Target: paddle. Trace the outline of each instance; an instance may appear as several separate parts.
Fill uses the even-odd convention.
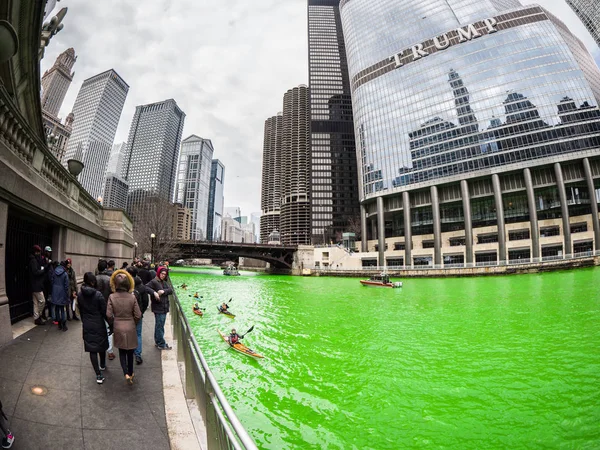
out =
[[[244,338],[246,334],[251,333],[249,332],[253,331],[254,327],[254,324],[247,332],[243,334],[240,338]]]

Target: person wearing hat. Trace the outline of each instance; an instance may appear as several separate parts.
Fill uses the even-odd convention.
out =
[[[67,320],[79,320],[78,315],[76,309],[73,309],[73,305],[77,296],[77,284],[76,275],[72,266],[72,262],[71,258],[67,258],[66,261],[67,263],[66,270],[69,280],[69,302],[67,306]]]
[[[168,296],[173,292],[165,280],[167,276],[167,268],[163,266],[158,266],[156,273],[156,277],[146,285],[155,292],[155,296],[152,302],[151,308],[153,313],[155,314],[155,327],[154,338],[156,347],[162,350],[170,350],[172,347],[167,344],[164,339],[164,327],[166,316],[169,311],[169,300]]]
[[[54,271],[54,275],[52,283],[52,292],[51,301],[55,306],[55,314],[54,318],[57,323],[58,321],[58,329],[64,331],[68,329],[67,325],[65,308],[69,303],[69,294],[70,290],[69,283],[69,278],[66,270],[67,262],[63,261],[58,265]]]
[[[58,265],[58,261],[52,261],[52,248],[49,246],[45,246],[42,255],[47,271],[47,274],[44,283],[44,294],[46,301],[45,307],[42,316],[43,320],[47,318],[54,321],[54,325],[59,323],[55,319],[55,307],[51,300],[54,272]]]
[[[34,323],[37,325],[44,325],[45,323],[41,317],[46,303],[44,293],[44,282],[46,278],[47,266],[41,254],[41,247],[38,245],[33,245],[33,253],[29,258],[29,270],[31,281]]]

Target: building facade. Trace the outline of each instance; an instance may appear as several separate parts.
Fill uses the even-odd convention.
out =
[[[121,177],[123,177],[123,164],[124,156],[125,152],[126,142],[122,142],[113,145],[109,158],[107,166],[107,174],[111,174],[111,173],[119,175]]]
[[[46,112],[52,116],[57,117],[67,92],[73,79],[74,73],[72,69],[77,59],[73,48],[69,48],[58,56],[53,66],[45,72],[41,79],[42,89],[41,102],[42,110]]]
[[[175,212],[173,216],[174,220],[173,228],[174,232],[174,238],[178,240],[189,240],[193,239],[192,237],[193,225],[193,214],[191,210],[180,203],[175,203],[174,208]]]
[[[429,1],[425,10],[418,0],[342,0],[340,6],[348,59],[359,164],[359,183],[361,207],[362,252],[368,252],[363,265],[414,266],[509,264],[591,251],[599,248],[598,204],[600,183],[600,71],[585,48],[557,18],[538,6],[523,7],[517,0]]]
[[[304,244],[311,244],[311,194],[310,190],[311,176],[310,145],[310,123],[309,90],[307,86],[301,85],[290,90],[284,95],[283,108],[283,117],[282,150],[280,178],[281,192],[280,230],[282,243],[291,245]]]
[[[67,145],[72,132],[74,117],[73,113],[70,113],[66,118],[63,124],[58,117],[53,116],[45,111],[42,111],[42,116],[44,131],[48,141],[49,148],[59,161],[63,161]]]
[[[598,45],[600,47],[600,3],[596,0],[566,0],[567,3],[579,17]]]
[[[111,208],[116,208],[125,210],[127,205],[128,187],[128,183],[124,180],[114,173],[108,173],[106,178],[102,203],[104,207]]]
[[[189,210],[191,214],[191,240],[206,240],[208,235],[207,225],[209,210],[209,196],[211,180],[212,159],[214,151],[212,142],[208,139],[204,139],[195,135],[192,135],[182,141],[176,185],[175,201]]]
[[[75,120],[73,124],[72,133],[66,148],[63,164],[70,159],[78,159],[84,163],[84,168],[78,179],[84,188],[95,198],[101,196],[105,180],[106,168],[124,103],[129,89],[128,84],[112,69],[85,80],[77,96],[73,109]]]
[[[342,233],[346,230],[350,220],[359,218],[358,181],[352,105],[346,53],[339,8],[339,0],[308,0],[308,44],[311,123],[311,235],[313,243],[340,241]]]
[[[281,171],[283,120],[283,113],[281,113],[266,120],[264,128],[263,155],[261,190],[261,234],[260,238],[263,243],[267,242],[269,233],[280,228],[281,196]]]
[[[123,177],[129,184],[129,190],[127,210],[135,224],[140,211],[145,205],[145,200],[149,198],[156,198],[169,202],[173,202],[178,159],[185,117],[185,113],[181,110],[173,99],[151,104],[137,106],[131,126],[123,160]]]
[[[222,232],[222,223],[224,204],[224,179],[225,167],[221,161],[217,159],[212,160],[209,193],[208,211],[207,220],[207,241],[220,241]]]

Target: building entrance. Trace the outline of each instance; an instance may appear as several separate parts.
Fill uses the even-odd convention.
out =
[[[32,305],[30,287],[30,280],[28,268],[29,257],[32,253],[32,247],[37,244],[43,249],[47,245],[52,246],[52,225],[43,222],[38,218],[33,218],[14,208],[9,208],[8,212],[5,263],[6,290],[9,301],[10,318],[12,324],[32,315]]]

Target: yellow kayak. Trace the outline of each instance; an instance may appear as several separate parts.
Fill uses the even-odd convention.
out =
[[[235,315],[227,311],[222,311],[217,305],[218,312],[226,316],[231,318],[235,318]]]
[[[241,343],[237,343],[233,345],[230,344],[230,347],[236,351],[250,357],[260,359],[265,357],[256,352],[245,345]],[[228,336],[224,334],[219,330],[218,331],[219,335],[221,336],[223,340],[229,344]]]

